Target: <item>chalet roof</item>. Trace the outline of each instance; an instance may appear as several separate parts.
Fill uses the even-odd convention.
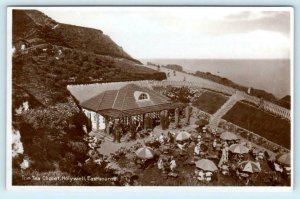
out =
[[[131,110],[139,110],[142,108],[147,108],[155,106],[170,104],[171,103],[168,98],[148,88],[139,86],[135,84],[131,83],[123,86],[118,89],[106,90],[95,96],[80,103],[80,106],[93,111],[97,112],[105,110],[112,109],[124,112]],[[148,100],[136,100],[133,94],[137,91],[142,93],[146,93],[150,96]]]
[[[129,84],[135,84],[141,87],[146,87],[150,88],[151,87],[148,83],[148,81],[132,81],[130,82],[120,82],[100,83],[87,84],[75,85],[68,85],[67,88],[73,96],[77,99],[79,103],[81,103],[94,97],[100,94],[105,91],[110,90],[118,90],[123,87]]]

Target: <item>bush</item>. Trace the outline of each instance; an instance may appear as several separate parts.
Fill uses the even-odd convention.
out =
[[[169,87],[169,88],[166,93],[167,97],[168,97],[174,102],[178,102],[187,103],[191,102],[192,97],[195,95],[195,92],[190,89],[191,88],[185,87],[179,87],[181,88],[173,87]]]

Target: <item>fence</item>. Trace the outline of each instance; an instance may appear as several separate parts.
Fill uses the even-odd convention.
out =
[[[133,81],[124,82],[102,83],[88,84],[72,85],[68,85],[68,90],[76,96],[77,92],[79,91],[81,92],[77,94],[83,99],[80,100],[85,100],[89,97],[95,96],[98,93],[105,88],[111,88],[120,87],[127,84],[132,83],[136,84],[143,87],[156,87],[154,86],[163,87],[171,86],[178,87],[188,87],[198,89],[203,88],[212,90],[218,92],[224,93],[228,95],[234,95],[238,90],[207,80],[199,78],[199,81],[195,82],[191,81],[172,81],[168,80],[158,81],[153,80]],[[290,110],[287,109],[267,101],[264,101],[262,105],[262,109],[285,119],[290,120]],[[261,101],[258,97],[248,95],[244,92],[240,92],[243,96],[244,100],[258,106],[260,105]]]
[[[236,94],[237,90],[217,83],[206,80],[194,82],[186,81],[173,81],[165,80],[163,81],[149,81],[149,83],[153,86],[164,86],[162,87],[170,86],[181,87],[202,88],[208,89],[223,93],[230,95]],[[262,105],[262,109],[276,115],[284,118],[285,119],[290,120],[290,110],[267,101],[264,101]],[[244,92],[240,92],[243,96],[244,100],[251,103],[256,105],[260,105],[261,101],[258,97],[252,96],[249,95]]]
[[[251,135],[252,138],[254,138],[253,143],[262,146],[267,149],[271,151],[273,151],[275,147],[276,148],[280,150],[278,151],[285,152],[289,152],[289,149],[286,148],[271,141],[255,133],[241,127],[234,124],[223,119],[221,119],[221,121],[219,125],[219,127],[225,127],[223,126],[231,127],[231,132],[233,128],[234,133],[241,133],[241,131],[242,131],[250,135]],[[209,119],[211,116],[211,115],[207,113],[200,110],[199,110],[196,117],[198,117],[199,115],[203,115],[202,116]],[[241,136],[242,137],[248,140],[250,138]],[[258,143],[259,140],[262,143]]]

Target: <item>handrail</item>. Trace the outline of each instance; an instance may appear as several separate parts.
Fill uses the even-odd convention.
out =
[[[90,86],[91,88],[100,85],[104,85],[108,87],[113,87],[119,85],[123,85],[131,83],[134,83],[144,87],[151,87],[160,86],[164,87],[168,86],[181,87],[188,87],[196,89],[204,88],[227,94],[227,95],[231,95],[235,94],[238,90],[230,87],[207,80],[200,78],[198,82],[192,81],[179,81],[165,80],[161,81],[153,80],[131,81],[125,82],[100,83],[87,84],[73,85],[67,85],[68,90],[78,90],[75,88],[81,88],[84,86]],[[262,109],[285,119],[290,120],[291,115],[290,114],[290,110],[265,100],[262,103],[260,98],[253,96],[247,94],[247,93],[239,91],[242,95],[244,100],[257,106],[261,106]]]
[[[183,87],[183,86],[195,88],[203,88],[210,89],[215,91],[224,93],[230,95],[234,95],[237,91],[237,90],[214,82],[208,81],[202,81],[202,80],[198,82],[184,81],[176,81],[164,80],[162,81],[154,81],[148,82],[154,86],[168,86]],[[261,106],[262,109],[271,113],[279,116],[284,118],[288,120],[290,120],[290,110],[280,106],[268,101],[264,100]],[[249,102],[258,106],[260,105],[261,101],[261,99],[257,97],[248,95],[244,92],[241,92],[245,101]]]

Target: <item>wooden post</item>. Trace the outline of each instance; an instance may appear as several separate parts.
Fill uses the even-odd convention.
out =
[[[99,115],[100,114],[96,113],[96,129],[99,130]]]

